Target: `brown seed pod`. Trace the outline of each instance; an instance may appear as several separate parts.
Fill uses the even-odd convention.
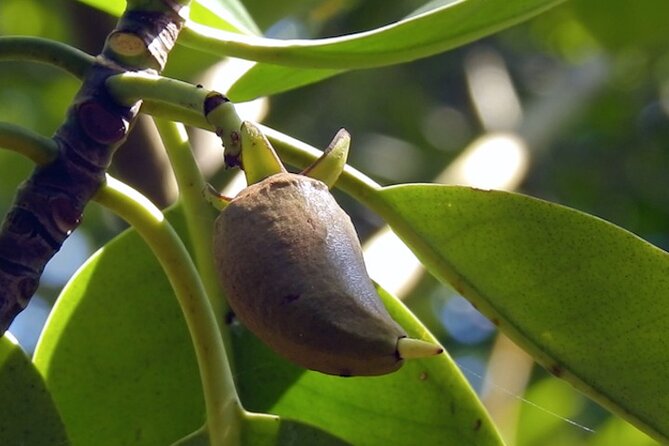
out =
[[[388,314],[367,274],[356,232],[348,216],[338,205],[323,182],[301,175],[286,173],[278,173],[248,187],[227,205],[215,222],[215,259],[220,280],[232,308],[240,320],[263,341],[281,355],[303,367],[334,375],[379,375],[397,370],[404,361],[398,351],[398,341],[407,334]]]

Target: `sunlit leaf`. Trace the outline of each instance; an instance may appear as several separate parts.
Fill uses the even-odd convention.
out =
[[[273,415],[261,414],[247,412],[242,416],[241,437],[241,444],[247,446],[274,446],[278,445],[287,446],[292,445],[346,446],[351,445],[330,433],[312,426],[306,423]],[[175,442],[172,446],[211,446],[207,431],[202,428],[197,431]]]
[[[186,328],[166,278],[159,265],[137,235],[131,230],[111,242],[82,268],[61,296],[36,352],[36,362],[51,389],[75,445],[168,444],[197,430],[205,418],[198,370]],[[494,428],[473,392],[451,360],[445,355],[424,360],[409,361],[399,372],[379,378],[340,378],[302,370],[277,357],[238,324],[231,325],[237,378],[244,406],[256,412],[267,411],[282,416],[281,425],[273,431],[271,425],[254,424],[248,438],[269,444],[268,435],[276,435],[288,444],[307,444],[298,437],[326,439],[334,445],[344,440],[355,444],[404,445],[416,441],[423,445],[459,444],[500,445]],[[416,319],[395,299],[383,294],[385,301],[394,317],[414,336],[430,336]],[[173,214],[177,229],[182,226],[182,217],[178,212]]]
[[[146,245],[133,230],[121,235],[92,257],[70,282],[59,298],[35,353],[35,364],[43,375],[66,424],[73,445],[117,445],[122,444],[145,445],[169,444],[199,428],[205,419],[202,393],[193,348],[182,316],[171,288],[162,270]],[[181,224],[180,217],[174,224]]]
[[[445,355],[429,359],[407,361],[398,372],[380,377],[367,377],[339,378],[301,369],[280,358],[241,326],[236,323],[231,327],[235,344],[235,360],[242,399],[249,410],[273,413],[307,422],[337,435],[343,439],[357,445],[395,445],[418,444],[423,445],[468,444],[486,445],[500,444],[500,440],[469,387],[453,362]],[[410,336],[419,337],[429,336],[425,329],[401,303],[384,292],[379,290],[393,318],[402,324]]]
[[[382,189],[378,209],[398,234],[405,240],[433,274],[450,283],[500,326],[502,330],[528,351],[551,372],[568,381],[605,406],[657,438],[667,442],[669,435],[669,383],[663,371],[669,357],[664,338],[669,329],[669,255],[632,234],[600,219],[560,206],[517,194],[435,185],[407,185]]]
[[[260,34],[258,27],[250,16],[242,3],[237,0],[197,0],[192,3],[189,18],[201,24],[213,27],[217,29],[228,31],[238,32],[246,34]]]
[[[287,419],[288,418],[253,414],[249,414],[243,420],[242,433],[242,443],[247,446],[302,445],[335,446],[346,446],[351,444],[326,431],[309,425],[299,421]]]
[[[63,423],[42,378],[29,359],[17,344],[10,341],[8,336],[0,337],[0,399],[3,409],[0,415],[0,445],[62,445],[69,444]]]
[[[293,67],[256,63],[230,87],[227,93],[230,99],[236,102],[243,102],[259,97],[293,89],[320,81],[346,71],[347,70],[329,69],[298,69]]]
[[[597,435],[592,436],[592,440],[586,446],[607,446],[614,445],[637,446],[657,446],[657,442],[628,423],[618,418],[612,418],[597,428]]]

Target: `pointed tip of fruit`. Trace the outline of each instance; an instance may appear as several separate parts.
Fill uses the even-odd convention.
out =
[[[408,359],[423,358],[437,355],[443,352],[443,348],[440,346],[431,342],[406,337],[398,339],[397,348],[397,353],[401,359]]]

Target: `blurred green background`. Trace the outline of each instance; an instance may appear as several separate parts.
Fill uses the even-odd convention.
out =
[[[665,249],[669,246],[669,45],[664,30],[669,11],[667,0],[573,0],[523,24],[483,40],[437,56],[397,66],[347,73],[320,83],[272,97],[265,103],[263,123],[322,148],[341,126],[354,136],[349,162],[383,184],[458,180],[447,166],[462,162],[478,148],[484,136],[511,134],[521,142],[522,160],[504,187],[574,207],[615,223]],[[399,293],[442,341],[479,392],[511,445],[643,445],[655,443],[529,362],[463,299],[428,277],[422,276]],[[287,1],[249,0],[243,2],[267,36],[312,38],[360,31],[392,22],[422,7],[422,1],[294,0]],[[0,119],[49,135],[58,127],[79,82],[54,68],[30,63],[0,62]],[[115,19],[72,0],[1,0],[0,5],[0,35],[32,35],[57,39],[96,54]],[[85,221],[47,268],[38,296],[10,328],[28,352],[32,350],[49,309],[66,280],[89,255],[123,228],[122,223],[95,204],[88,207]],[[141,124],[116,158],[112,173],[141,189],[164,207],[174,196],[168,169],[148,125]],[[0,213],[6,213],[18,184],[29,175],[31,164],[12,152],[0,151]],[[194,82],[216,59],[177,48],[167,68],[170,74]],[[339,193],[338,197],[352,216],[362,238],[367,240],[384,224],[378,217]],[[220,186],[230,174],[211,172],[213,182]]]

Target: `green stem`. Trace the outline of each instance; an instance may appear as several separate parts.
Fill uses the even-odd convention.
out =
[[[208,301],[207,294],[196,269],[182,241],[160,211],[149,200],[128,186],[108,176],[107,182],[99,191],[94,199],[116,213],[133,226],[149,245],[161,264],[173,288],[184,315],[194,345],[202,382],[207,414],[207,430],[212,444],[230,446],[239,444],[241,419],[244,413],[237,394],[228,360],[214,312]],[[0,124],[0,146],[24,155],[39,164],[47,162],[56,155],[57,149],[53,141],[35,133],[10,124]],[[187,168],[181,170],[184,181],[196,180],[199,175]],[[191,189],[189,194],[196,194],[195,189]]]
[[[261,126],[263,131],[278,152],[282,160],[289,164],[299,168],[304,168],[308,166],[321,156],[323,152],[310,145],[282,133],[266,126]],[[381,186],[358,170],[346,164],[342,173],[335,184],[335,186],[353,197],[357,200],[367,204],[375,198],[376,193]]]
[[[237,394],[226,354],[215,317],[196,269],[183,243],[171,225],[151,202],[135,190],[109,176],[106,185],[101,188],[94,199],[116,213],[134,227],[150,247],[160,262],[174,290],[182,310],[194,345],[202,382],[207,415],[207,428],[211,445],[236,445],[240,442],[241,419],[244,413]]]
[[[56,158],[58,151],[56,143],[52,140],[22,127],[13,124],[0,122],[0,147],[2,147],[20,153],[39,165],[47,164]]]
[[[260,126],[263,131],[274,146],[283,161],[298,168],[306,168],[323,154],[321,150],[266,126]],[[213,130],[213,126],[208,122],[201,113],[195,112],[192,107],[185,107],[175,102],[160,101],[150,98],[143,101],[142,112],[161,118],[182,122],[188,125],[207,130]],[[380,185],[353,167],[346,165],[342,174],[336,182],[336,186],[363,203],[367,203],[374,200],[375,191],[381,187]]]
[[[191,106],[185,107],[173,102],[168,102],[150,98],[144,98],[142,104],[141,112],[155,117],[159,117],[171,121],[180,122],[186,125],[211,131],[215,131],[214,125],[207,121],[203,114],[195,111]]]
[[[204,102],[212,91],[184,82],[159,76],[134,73],[126,73],[110,77],[107,81],[108,88],[117,99],[123,102],[130,103],[143,99],[142,111],[157,117],[180,122],[204,129],[213,130],[217,127],[227,128],[231,122],[239,119],[231,106],[227,115],[212,114],[215,118],[208,121],[203,114]],[[324,153],[307,144],[265,126],[260,127],[274,145],[282,160],[299,168],[306,168]],[[335,185],[362,202],[376,209],[379,203],[375,192],[380,186],[368,177],[348,165]]]
[[[106,86],[118,102],[126,105],[130,105],[140,100],[149,100],[155,102],[172,104],[179,107],[204,116],[204,103],[211,90],[200,88],[190,83],[157,75],[135,72],[127,72],[107,78]]]
[[[213,234],[213,223],[216,212],[203,196],[203,192],[207,186],[194,158],[185,128],[180,124],[156,118],[155,123],[171,162],[179,188],[180,200],[183,206],[190,239],[193,246],[195,262],[216,315],[226,314],[228,309],[217,282],[216,272],[214,266],[212,246]],[[227,331],[222,326],[224,337],[227,341]]]
[[[215,96],[224,97],[220,93],[185,82],[156,75],[141,73],[126,72],[109,78],[106,83],[109,90],[119,102],[128,105],[141,100],[150,102],[160,108],[173,108],[195,116],[199,116],[206,127],[215,131],[221,135],[225,149],[236,147],[238,143],[233,134],[237,135],[241,126],[241,120],[231,103],[221,103],[213,110],[207,112],[205,104],[208,98]],[[184,122],[179,119],[169,119],[175,121]]]
[[[78,78],[83,78],[88,70],[92,65],[94,61],[94,57],[82,51],[63,43],[42,38],[22,36],[4,36],[0,38],[0,60],[24,60],[40,62],[56,66],[63,69]]]

